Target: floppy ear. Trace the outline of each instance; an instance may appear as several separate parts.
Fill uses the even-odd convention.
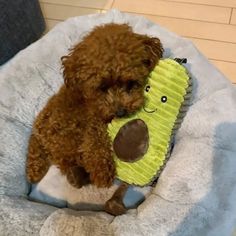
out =
[[[67,56],[64,56],[61,58],[63,70],[64,84],[65,84],[67,88],[72,88],[76,85],[79,75],[79,66],[77,62],[76,64],[76,57],[75,59],[73,53],[72,53]]]
[[[63,70],[64,84],[65,84],[67,88],[75,89],[78,88],[81,83],[87,79],[87,74],[85,68],[84,69],[83,55],[85,55],[83,51],[84,51],[84,47],[80,44],[78,44],[75,48],[71,49],[70,54],[61,58]]]
[[[146,36],[146,37],[143,41],[144,44],[146,48],[148,56],[148,58],[144,59],[144,63],[149,69],[153,69],[154,68],[156,64],[163,55],[163,49],[162,45],[160,41],[160,39],[156,38],[150,38]]]

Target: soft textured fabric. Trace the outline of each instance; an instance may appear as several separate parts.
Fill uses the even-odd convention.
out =
[[[147,152],[136,161],[128,162],[123,160],[116,156],[114,158],[116,163],[117,177],[121,180],[131,184],[142,186],[149,184],[153,181],[164,164],[169,152],[175,130],[175,125],[178,120],[177,126],[179,127],[185,114],[180,115],[182,119],[178,119],[178,117],[181,112],[181,107],[185,112],[189,105],[188,101],[185,108],[181,106],[185,100],[185,96],[189,87],[189,77],[185,67],[172,59],[162,59],[155,67],[148,77],[146,88],[144,89],[145,103],[143,108],[131,117],[120,119],[115,119],[108,125],[108,130],[112,140],[116,139],[118,133],[122,139],[124,135],[128,136],[130,121],[137,119],[140,122],[136,124],[136,127],[143,123],[147,126],[147,131],[149,139],[148,144],[142,143],[138,145],[148,145]],[[122,127],[126,129],[127,134],[119,134],[119,131]],[[125,149],[135,148],[123,143]],[[186,99],[190,99],[190,93]],[[133,142],[138,143],[135,139]],[[136,128],[136,132],[138,132],[138,128]],[[142,131],[142,136],[145,136]]]
[[[112,10],[105,14],[76,17],[61,23],[41,39],[20,53],[0,69],[0,217],[0,235],[35,235],[40,234],[44,236],[69,235],[122,235],[197,236],[201,235],[214,236],[227,236],[232,234],[236,226],[236,206],[235,202],[236,188],[236,90],[226,78],[196,49],[192,43],[141,17],[125,14]],[[114,218],[104,213],[87,212],[64,209],[60,209],[44,204],[30,202],[25,198],[30,189],[25,179],[25,164],[27,144],[33,121],[39,111],[45,104],[49,96],[56,92],[62,83],[60,57],[68,53],[68,49],[80,40],[89,31],[96,25],[110,22],[129,23],[136,32],[159,37],[163,43],[166,57],[173,57],[188,58],[188,68],[194,80],[194,100],[177,135],[174,149],[172,155],[160,177],[156,188],[152,190],[149,197],[135,210],[130,210],[127,214]]]
[[[60,175],[60,170],[56,167],[52,166],[49,170],[45,177],[41,180],[39,184],[32,186],[32,190],[29,196],[31,200],[43,202],[48,203],[54,206],[61,207],[68,207],[73,209],[82,210],[96,210],[94,211],[102,210],[106,201],[110,199],[117,188],[120,184],[120,181],[115,181],[114,185],[110,189],[104,188],[98,188],[92,185],[86,186],[81,187],[83,188],[78,189],[70,185],[65,176]],[[124,198],[124,203],[127,208],[134,208],[142,202],[145,198],[149,196],[151,188],[150,186],[145,187],[141,188],[133,186],[130,186]]]

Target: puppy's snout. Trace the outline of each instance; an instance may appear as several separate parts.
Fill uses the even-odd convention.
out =
[[[127,115],[127,110],[123,108],[119,108],[116,113],[117,118],[118,117],[122,117],[126,115]]]

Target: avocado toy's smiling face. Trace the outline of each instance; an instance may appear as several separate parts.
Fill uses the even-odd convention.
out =
[[[153,118],[155,117],[155,120],[160,122],[160,120],[171,125],[171,123],[174,124],[181,104],[184,100],[184,96],[186,92],[186,88],[188,87],[188,76],[184,67],[177,62],[166,59],[167,60],[160,61],[158,67],[157,65],[150,74],[148,78],[148,82],[144,90],[144,94],[145,102],[142,110],[144,114],[142,115],[146,116],[148,115]]]
[[[146,85],[144,93],[145,93],[145,98],[146,102],[144,106],[143,105],[143,110],[147,113],[152,113],[157,112],[158,108],[157,107],[163,103],[167,103],[168,99],[166,95],[164,95],[158,96],[157,90],[156,92],[154,88],[153,90],[150,84]]]

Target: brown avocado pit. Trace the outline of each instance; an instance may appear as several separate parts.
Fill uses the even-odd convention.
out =
[[[147,151],[149,146],[149,137],[148,128],[144,121],[140,119],[135,119],[131,121],[130,121],[121,127],[116,136],[113,143],[113,148],[116,155],[120,160],[127,162],[134,162],[142,158]]]

